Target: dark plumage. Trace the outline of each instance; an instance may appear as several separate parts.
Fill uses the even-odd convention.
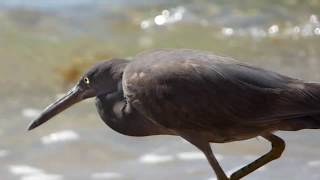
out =
[[[79,82],[66,96],[47,108],[41,116],[30,125],[29,129],[33,129],[73,104],[83,99],[97,96],[96,105],[100,116],[106,124],[119,133],[132,136],[143,136],[167,134],[180,136],[196,146],[205,154],[209,162],[216,173],[219,180],[238,179],[280,156],[285,146],[284,141],[271,133],[280,130],[293,131],[303,129],[320,129],[320,85],[316,83],[311,83],[281,75],[277,73],[238,62],[230,58],[217,56],[207,52],[185,49],[162,49],[139,54],[132,61],[116,59],[99,63],[86,72]],[[273,147],[271,151],[254,162],[234,173],[229,179],[225,174],[212,153],[209,142],[221,143],[261,136],[270,141]]]

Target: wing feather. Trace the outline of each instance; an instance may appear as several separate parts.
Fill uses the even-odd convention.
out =
[[[228,127],[232,128],[250,126],[264,126],[279,123],[286,119],[295,118],[315,113],[319,113],[320,92],[320,88],[312,86],[312,90],[302,81],[284,76],[274,72],[254,67],[235,61],[230,58],[220,57],[205,52],[190,50],[169,50],[165,49],[141,54],[136,57],[134,61],[127,66],[124,75],[124,83],[123,83],[125,95],[133,106],[154,121],[168,128],[193,129],[202,129],[223,128]]]

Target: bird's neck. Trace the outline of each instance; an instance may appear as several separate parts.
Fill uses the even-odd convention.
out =
[[[121,88],[119,91],[102,96],[97,97],[96,102],[96,106],[100,116],[105,123],[114,130],[122,134],[132,136],[145,136],[163,134],[162,129],[136,111],[134,108],[127,108],[131,105],[127,104],[122,92]]]

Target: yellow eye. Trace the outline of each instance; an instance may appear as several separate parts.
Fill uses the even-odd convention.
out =
[[[83,79],[85,84],[89,85],[90,83],[90,81],[88,77],[84,77],[84,79]]]

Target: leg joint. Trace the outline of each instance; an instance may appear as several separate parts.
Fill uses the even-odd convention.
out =
[[[263,137],[265,138],[271,142],[272,147],[271,151],[272,153],[272,157],[275,159],[279,158],[283,152],[285,148],[285,141],[279,137],[272,134],[271,135],[265,136]]]

